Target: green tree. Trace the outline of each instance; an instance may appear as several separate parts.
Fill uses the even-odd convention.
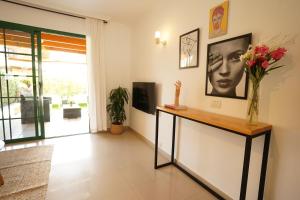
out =
[[[0,74],[1,88],[1,93],[2,97],[19,97],[20,95],[20,90],[18,82],[13,78],[12,79],[8,79],[8,82],[6,79],[3,73]],[[3,98],[2,101],[3,105],[7,105],[8,104],[8,100],[7,98]],[[10,101],[10,103],[14,103],[17,102],[18,99],[14,98],[11,98]],[[7,81],[9,85],[9,89],[8,94],[10,95],[7,95]]]

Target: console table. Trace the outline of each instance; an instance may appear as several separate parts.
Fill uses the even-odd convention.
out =
[[[228,133],[233,133],[245,137],[245,146],[243,166],[241,185],[240,192],[240,200],[244,200],[246,196],[248,177],[250,158],[251,153],[252,139],[261,136],[265,135],[260,177],[258,197],[259,200],[263,200],[266,174],[270,140],[272,126],[268,124],[262,123],[259,122],[257,125],[249,125],[246,120],[208,112],[190,108],[188,108],[185,110],[175,110],[159,106],[156,109],[156,122],[155,145],[155,149],[154,168],[156,169],[170,165],[173,165],[191,178],[208,191],[212,194],[219,199],[224,199],[223,197],[200,180],[187,171],[183,168],[177,164],[174,158],[175,142],[176,117],[185,118],[183,119],[191,120],[195,122],[204,124],[209,126],[228,131]],[[158,147],[159,113],[161,112],[167,113],[173,115],[172,143],[171,156],[171,161],[163,164],[158,165]]]

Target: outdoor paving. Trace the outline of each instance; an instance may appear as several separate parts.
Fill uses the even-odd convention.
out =
[[[50,122],[45,122],[45,133],[46,137],[52,137],[59,136],[76,134],[81,133],[88,133],[89,131],[89,120],[88,111],[85,107],[85,109],[81,109],[81,116],[80,118],[70,119],[63,118],[63,109],[55,110],[51,110],[50,117]]]
[[[47,138],[52,137],[62,136],[83,133],[89,133],[89,119],[88,112],[87,108],[81,109],[81,117],[73,119],[69,119],[63,118],[63,108],[59,109],[50,109],[50,122],[45,122],[45,135]],[[31,137],[35,136],[35,124],[33,123],[25,124],[21,124],[21,119],[11,120],[12,135],[10,137],[9,125],[9,121],[4,119],[6,138],[10,138],[15,139],[22,138]],[[0,122],[0,139],[4,140],[3,135],[3,126]],[[16,117],[20,115],[18,112],[14,116]],[[18,106],[14,105],[16,107]]]

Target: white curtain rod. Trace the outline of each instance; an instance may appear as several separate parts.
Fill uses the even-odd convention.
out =
[[[1,1],[13,4],[22,6],[31,8],[44,11],[54,13],[63,15],[73,17],[82,19],[86,19],[88,17],[84,16],[83,16],[72,14],[59,11],[52,10],[45,8],[38,7],[36,6],[23,3],[11,1],[9,0],[1,0]],[[98,19],[101,20],[102,20],[104,24],[105,22],[105,24],[109,22],[108,21],[103,19]]]

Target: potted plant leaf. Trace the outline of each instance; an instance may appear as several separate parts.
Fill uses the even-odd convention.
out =
[[[110,103],[107,106],[107,111],[112,122],[110,132],[113,134],[121,134],[123,131],[123,123],[126,119],[126,114],[124,108],[125,103],[128,104],[129,94],[128,90],[119,86],[119,87],[110,91],[109,98]]]

